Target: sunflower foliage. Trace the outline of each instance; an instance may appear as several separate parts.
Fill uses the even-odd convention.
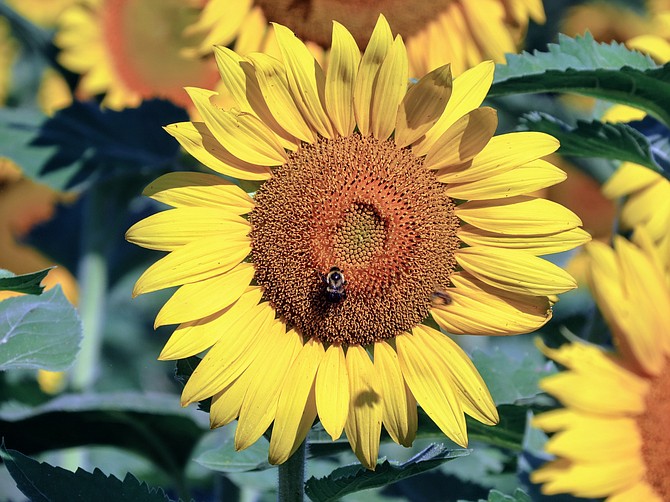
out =
[[[338,98],[318,75],[296,108],[296,86],[285,74],[281,55],[277,59],[256,52],[242,59],[235,40],[216,37],[225,31],[222,19],[207,17],[229,8],[216,0],[201,3],[210,6],[197,23],[184,31],[196,11],[187,11],[188,23],[178,17],[179,35],[212,30],[211,42],[221,46],[212,57],[181,48],[178,56],[215,67],[244,70],[221,73],[232,91],[253,84],[264,90],[242,104],[229,105],[216,79],[209,89],[187,89],[195,104],[189,107],[164,90],[146,96],[127,86],[114,89],[117,97],[140,96],[134,103],[109,104],[111,90],[100,83],[112,73],[109,66],[93,71],[84,64],[98,63],[110,54],[73,50],[80,66],[64,57],[62,35],[57,35],[66,21],[91,45],[93,5],[76,6],[74,16],[48,21],[30,2],[0,1],[0,500],[133,500],[139,502],[194,500],[396,500],[527,502],[531,500],[586,501],[588,493],[549,495],[530,480],[553,457],[543,450],[552,434],[534,428],[534,417],[561,406],[541,383],[564,371],[561,361],[554,356],[567,341],[588,340],[591,347],[615,351],[617,343],[586,284],[574,225],[551,242],[562,251],[542,257],[577,277],[578,290],[559,294],[506,293],[485,301],[522,306],[524,313],[542,319],[537,328],[520,336],[475,336],[448,334],[443,320],[429,318],[417,334],[442,335],[462,353],[460,371],[471,361],[485,386],[472,402],[466,399],[474,378],[452,391],[454,401],[463,397],[468,445],[419,403],[416,432],[409,442],[395,436],[385,415],[376,450],[343,434],[334,439],[332,421],[320,420],[304,403],[296,428],[303,432],[307,443],[298,496],[290,497],[278,485],[286,464],[272,465],[268,452],[284,431],[274,423],[241,450],[236,428],[254,426],[243,422],[239,407],[222,407],[232,380],[225,387],[201,391],[218,377],[201,339],[180,344],[177,358],[160,352],[175,330],[153,319],[164,307],[179,298],[185,281],[131,299],[137,279],[204,229],[199,211],[211,207],[225,215],[225,229],[246,229],[254,219],[275,226],[272,211],[248,217],[273,171],[252,158],[260,153],[280,163],[293,154],[287,146],[314,146],[332,124],[322,125],[312,105],[327,101],[326,121],[361,130],[346,114],[328,116]],[[595,239],[609,241],[612,233],[629,237],[641,223],[648,237],[635,234],[645,251],[657,245],[670,250],[670,64],[628,48],[625,41],[599,42],[590,32],[573,37],[553,30],[577,1],[556,0],[546,14],[560,17],[530,26],[532,40],[553,40],[545,45],[500,57],[485,103],[499,109],[491,135],[533,134],[530,138],[554,137],[561,143],[556,152],[523,166],[530,176],[549,177],[546,161],[567,167],[568,179],[555,187],[544,184],[541,196],[522,191],[509,198],[496,186],[496,211],[544,197],[568,207]],[[539,260],[526,244],[486,226],[492,218],[483,212],[458,231],[498,251],[500,256]],[[453,191],[456,226],[491,201],[484,196],[466,200],[478,178],[444,182]],[[141,44],[120,29],[112,41],[135,41],[127,60],[165,80],[188,77],[179,67],[164,74],[155,52],[141,60]],[[260,113],[271,135],[281,128],[270,112],[273,106],[286,106],[281,126],[294,127],[291,135],[257,136],[255,145],[235,144],[237,130],[254,130]],[[328,269],[308,271],[319,288],[326,288],[328,309],[345,299],[343,288],[356,280],[346,273],[348,284],[333,279]],[[205,312],[180,324],[179,330],[195,329],[219,314],[203,311],[201,303],[230,294],[229,287],[206,290],[207,299],[187,304],[183,311]],[[459,75],[445,72],[421,84],[421,74],[406,81],[428,86],[438,100],[449,102],[440,86],[457,89]],[[405,359],[397,373],[401,383],[426,370],[422,377],[440,384],[452,374],[429,375],[428,366]],[[146,239],[154,231],[163,232],[168,211],[181,212],[178,243]],[[288,77],[308,80],[315,75],[311,53],[296,51]],[[48,76],[57,75],[68,99],[55,111],[44,106]],[[292,333],[281,320],[292,314],[290,307],[275,316],[268,301],[257,315],[274,314],[257,332]],[[332,50],[341,68],[357,67],[358,51],[347,40]],[[395,117],[364,125],[394,148]],[[212,186],[223,187],[239,211],[231,217],[218,199],[206,199]],[[207,132],[219,105],[229,111],[226,134]],[[151,17],[170,1],[151,6],[140,23],[143,34],[149,26],[169,26]],[[410,353],[412,346],[379,341],[390,359]],[[640,112],[616,123],[607,113],[621,104]],[[472,312],[460,318],[467,327],[478,322],[480,303],[467,303]],[[310,186],[281,190],[273,204],[280,208],[287,193],[309,191]],[[402,75],[403,59],[383,67],[384,75]],[[286,243],[270,239],[272,260],[282,257]],[[418,100],[428,118],[446,105]],[[374,213],[364,203],[356,216],[375,226]],[[406,95],[405,79],[389,85],[398,101]],[[502,276],[518,263],[485,263]],[[382,98],[370,105],[369,116],[388,113]],[[493,123],[493,109],[475,107],[482,123]],[[431,162],[449,158],[445,144],[433,149]],[[459,297],[437,292],[446,312]],[[421,143],[421,134],[400,149],[408,155]],[[482,292],[494,287],[474,276],[469,279]],[[620,214],[603,198],[601,190],[624,207]],[[260,295],[257,275],[243,286]],[[56,274],[70,274],[76,295]],[[221,140],[235,153],[221,160]],[[406,49],[399,41],[388,43],[395,55]],[[519,181],[496,172],[494,178],[504,184]],[[366,361],[375,340],[357,353]],[[378,53],[362,60],[368,72]],[[339,346],[336,330],[325,348]],[[282,354],[264,353],[269,365]],[[331,193],[328,207],[336,205],[339,194]],[[452,165],[440,168],[440,176],[449,176]],[[453,264],[458,274],[472,264]],[[267,273],[266,288],[277,278]]]

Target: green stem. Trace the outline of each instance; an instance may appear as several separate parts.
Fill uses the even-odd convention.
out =
[[[89,190],[83,213],[82,244],[82,256],[79,264],[78,277],[80,289],[79,311],[82,323],[83,335],[80,353],[72,370],[72,388],[77,391],[90,391],[95,380],[97,370],[100,366],[100,353],[104,324],[104,313],[107,285],[107,262],[105,254],[107,243],[104,237],[107,233],[102,230],[109,227],[108,222],[109,215],[105,213],[104,197],[100,190]]]
[[[304,499],[304,482],[305,458],[307,439],[305,440],[288,460],[283,464],[279,465],[278,470],[278,502],[302,502]]]

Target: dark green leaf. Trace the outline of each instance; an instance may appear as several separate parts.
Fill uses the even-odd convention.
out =
[[[91,473],[78,468],[75,473],[59,467],[55,467],[45,462],[39,462],[14,450],[6,450],[3,445],[1,455],[10,474],[23,494],[33,502],[69,502],[75,500],[81,500],[101,502],[114,502],[122,500],[141,502],[165,502],[170,500],[162,489],[151,488],[144,483],[137,480],[132,474],[128,473],[122,481],[112,476],[107,476],[97,468]]]
[[[164,171],[174,164],[179,155],[179,145],[161,128],[168,123],[188,120],[185,111],[165,101],[153,100],[143,102],[140,107],[118,112],[101,108],[95,103],[76,102],[71,106],[58,112],[50,118],[30,109],[0,109],[0,151],[21,166],[25,173],[58,190],[79,188],[118,177],[150,176],[159,171]]]
[[[75,309],[67,300],[58,286],[39,296],[29,295],[10,298],[0,302],[0,344],[3,348],[0,352],[0,371],[19,368],[33,368],[60,371],[67,369],[73,362],[79,350],[79,345],[82,336],[81,323]]]
[[[528,130],[544,132],[550,134],[558,139],[561,144],[559,151],[562,155],[578,157],[596,157],[637,163],[659,172],[663,173],[663,169],[654,158],[649,140],[641,133],[627,123],[604,123],[597,121],[588,122],[580,121],[573,127],[549,115],[532,112],[521,119],[521,127]]]
[[[470,450],[451,450],[441,445],[434,444],[430,446],[409,460],[403,463],[390,462],[386,460],[378,464],[374,471],[367,470],[359,464],[355,464],[339,468],[324,478],[310,478],[305,485],[305,492],[314,502],[323,502],[335,500],[345,495],[372,488],[381,487],[430,470],[450,460],[467,455]]]
[[[206,451],[194,460],[210,470],[221,472],[237,472],[260,471],[268,469],[275,468],[275,466],[270,465],[267,460],[268,454],[268,441],[261,439],[249,447],[241,451],[236,451],[234,447],[234,441],[231,437],[218,448]]]
[[[558,44],[551,44],[547,53],[536,52],[532,54],[508,55],[508,65],[497,65],[495,81],[488,95],[495,96],[524,93],[539,93],[552,92],[575,93],[629,105],[646,111],[666,124],[670,124],[670,63],[658,68],[649,57],[630,51],[620,44],[603,44],[594,42],[591,36],[573,39],[562,35]]]
[[[478,441],[503,448],[517,451],[521,450],[528,407],[524,406],[510,405],[499,405],[498,410],[500,421],[496,426],[487,426],[467,416],[466,417],[468,436],[471,441]],[[419,428],[417,434],[417,438],[436,440],[445,440],[444,434],[425,413],[422,409],[419,409]]]
[[[20,275],[15,275],[8,271],[0,269],[0,291],[11,291],[19,293],[35,295],[41,294],[44,288],[41,284],[42,281],[53,267],[32,273]]]
[[[133,451],[154,462],[172,476],[180,476],[190,457],[193,447],[207,430],[206,425],[199,425],[195,420],[194,413],[180,407],[177,396],[169,394],[120,392],[119,393],[80,395],[64,395],[36,408],[19,408],[8,402],[0,411],[0,429],[11,447],[30,455],[46,451],[77,446],[96,445],[108,445]]]

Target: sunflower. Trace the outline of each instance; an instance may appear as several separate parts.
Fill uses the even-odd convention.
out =
[[[180,285],[159,313],[155,325],[180,324],[159,357],[165,360],[185,358],[209,349],[181,393],[183,406],[211,397],[210,421],[213,428],[239,419],[235,440],[236,449],[249,447],[274,423],[268,458],[282,464],[303,441],[316,416],[334,440],[344,432],[363,466],[375,468],[382,424],[396,443],[409,446],[416,435],[418,403],[447,436],[460,445],[468,444],[464,413],[492,426],[499,416],[484,382],[462,349],[430,324],[453,333],[505,335],[533,331],[549,320],[553,296],[576,286],[567,272],[537,256],[572,248],[588,240],[577,216],[557,204],[524,194],[563,180],[565,174],[541,158],[559,147],[554,137],[539,133],[514,133],[493,137],[497,122],[495,110],[480,106],[493,79],[493,62],[483,63],[452,81],[448,65],[434,70],[408,89],[407,54],[400,36],[394,39],[387,21],[381,16],[362,58],[352,34],[334,22],[331,59],[326,74],[289,28],[274,25],[282,60],[258,53],[244,58],[224,46],[215,50],[224,83],[238,105],[227,112],[209,102],[215,92],[194,88],[187,89],[204,122],[183,122],[166,128],[190,154],[227,179],[205,173],[173,173],[160,177],[144,193],[173,207],[137,223],[127,233],[128,240],[141,246],[170,252],[138,278],[134,295]],[[258,182],[253,198],[228,179]]]
[[[186,108],[191,103],[182,89],[187,83],[211,87],[219,80],[213,58],[193,58],[185,55],[189,47],[200,42],[199,38],[185,35],[185,28],[196,20],[200,12],[201,2],[177,0],[80,0],[77,4],[66,10],[61,17],[59,29],[54,38],[56,45],[60,48],[59,61],[65,68],[83,75],[77,90],[82,99],[105,93],[103,104],[113,109],[137,106],[145,98],[164,98]],[[152,20],[148,30],[147,19]]]
[[[411,77],[419,77],[440,66],[450,63],[454,74],[459,75],[467,69],[485,60],[505,61],[504,54],[516,51],[525,32],[530,18],[539,23],[546,21],[541,0],[449,0],[412,2],[410,9],[406,2],[394,0],[353,2],[342,0],[315,0],[303,2],[288,0],[210,0],[197,23],[190,29],[205,36],[199,50],[208,54],[213,44],[228,45],[234,41],[234,50],[243,56],[252,51],[264,51],[275,55],[279,53],[273,30],[269,27],[268,22],[276,22],[287,26],[304,40],[319,62],[324,60],[324,50],[330,48],[329,34],[332,20],[347,21],[349,30],[362,51],[379,14],[386,16],[394,30],[406,40]]]
[[[670,255],[654,246],[650,238],[641,230],[635,234],[640,247],[620,237],[615,238],[614,249],[596,241],[587,246],[591,262],[590,284],[597,302],[612,331],[619,351],[615,353],[580,342],[568,344],[558,349],[543,348],[546,355],[565,366],[567,370],[542,380],[541,387],[561,401],[565,407],[539,415],[534,420],[535,425],[546,431],[555,433],[547,443],[546,451],[559,457],[532,473],[531,480],[536,483],[543,483],[542,492],[549,494],[568,492],[581,497],[604,497],[613,502],[637,501],[658,502],[670,499],[670,446],[668,434],[670,411],[670,399],[667,391],[670,385],[670,317],[666,314],[670,309]]]

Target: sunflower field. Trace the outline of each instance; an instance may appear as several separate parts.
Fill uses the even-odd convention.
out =
[[[42,501],[386,501],[505,502],[605,500],[613,502],[670,502],[670,0],[0,0],[0,502]]]

